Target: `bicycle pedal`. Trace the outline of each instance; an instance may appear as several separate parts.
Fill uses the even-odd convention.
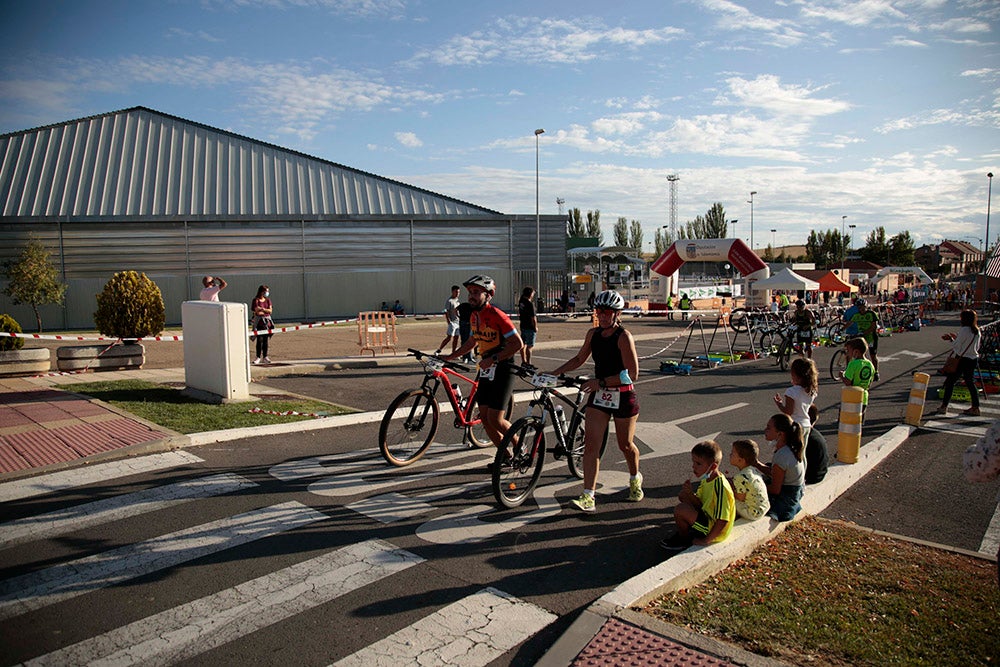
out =
[[[564,447],[558,446],[553,448],[552,453],[555,460],[560,460],[563,456],[567,455],[567,451]]]

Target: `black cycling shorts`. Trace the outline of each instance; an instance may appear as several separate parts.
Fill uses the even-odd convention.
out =
[[[493,380],[479,379],[475,401],[481,407],[491,408],[505,412],[513,391],[514,375],[511,370],[512,366],[512,360],[503,360],[496,364],[496,369]]]

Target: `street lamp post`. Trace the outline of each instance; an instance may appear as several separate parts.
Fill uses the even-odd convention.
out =
[[[547,293],[542,291],[542,287],[540,261],[540,222],[539,199],[539,136],[545,132],[544,129],[536,129],[534,133],[536,141],[536,289],[539,296]]]
[[[988,198],[986,222],[986,227],[985,242],[986,252],[983,261],[983,278],[982,299],[984,303],[987,297],[986,290],[986,271],[988,267],[991,253],[990,250],[991,245],[989,229],[991,200],[991,191],[993,172],[987,172],[988,182]]]
[[[750,233],[750,247],[753,251],[754,241],[754,215],[753,198],[757,193],[757,191],[750,191],[750,200],[747,201],[751,206]]]
[[[844,235],[845,223],[847,216],[843,214],[842,219],[841,249],[841,257],[840,270],[841,278],[843,275],[845,258]]]
[[[737,238],[736,225],[738,221],[738,219],[733,219],[728,222],[733,225],[733,239]]]
[[[772,241],[771,245],[772,251],[772,262],[773,260],[775,255],[776,245],[775,237],[776,229],[770,229],[770,230],[772,237]]]

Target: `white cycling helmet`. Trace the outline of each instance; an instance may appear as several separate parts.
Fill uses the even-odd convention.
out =
[[[625,303],[624,299],[620,294],[613,290],[607,290],[599,293],[595,299],[594,304],[594,308],[607,308],[618,311],[623,310]]]
[[[492,296],[495,295],[495,282],[489,275],[477,275],[470,277],[467,281],[463,282],[463,287],[476,286],[481,288]]]

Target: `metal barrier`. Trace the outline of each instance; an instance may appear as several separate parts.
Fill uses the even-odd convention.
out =
[[[374,358],[376,351],[390,350],[396,355],[396,344],[398,340],[396,332],[396,317],[394,313],[385,311],[367,311],[358,313],[358,327],[360,354],[367,350],[371,350]]]

